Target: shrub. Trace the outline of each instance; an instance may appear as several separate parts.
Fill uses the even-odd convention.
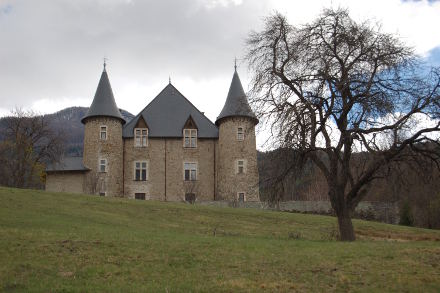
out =
[[[402,225],[409,226],[413,226],[414,222],[413,213],[412,215],[412,210],[408,201],[406,199],[402,204],[399,211],[400,217],[399,224]]]

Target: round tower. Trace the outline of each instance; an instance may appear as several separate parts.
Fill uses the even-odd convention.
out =
[[[242,202],[243,201],[259,201],[259,179],[257,161],[255,127],[258,123],[258,120],[250,107],[237,72],[236,67],[225,104],[215,123],[219,128],[218,153],[218,163],[217,194],[219,199]]]
[[[104,68],[92,103],[87,113],[81,120],[85,127],[84,135],[83,162],[84,166],[90,169],[86,176],[84,183],[84,191],[91,194],[99,194],[105,196],[123,196],[123,150],[122,127],[125,122],[116,104],[104,63]]]

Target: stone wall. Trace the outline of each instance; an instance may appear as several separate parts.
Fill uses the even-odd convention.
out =
[[[259,178],[258,174],[255,129],[253,121],[249,118],[237,117],[232,118],[227,118],[221,121],[219,128],[218,159],[218,176],[217,180],[218,192],[218,199],[233,201],[237,199],[238,192],[245,192],[246,201],[259,201],[259,188],[258,184]],[[236,162],[242,158],[245,162],[245,174],[237,174],[237,167]],[[237,140],[237,127],[244,127],[244,141]]]
[[[196,193],[196,200],[215,200],[215,151],[217,143],[217,139],[197,139],[197,148],[183,148],[183,138],[148,138],[148,147],[134,147],[134,139],[124,139],[124,193],[125,197],[134,198],[135,193],[146,193],[146,199],[173,201],[185,201],[185,193]],[[184,162],[196,162],[198,166],[197,173],[197,180],[194,182],[184,182]],[[147,161],[147,181],[135,181],[135,161]]]
[[[85,129],[83,162],[85,166],[91,169],[84,179],[84,192],[92,194],[106,193],[106,195],[134,198],[136,193],[145,193],[147,199],[169,201],[185,201],[185,193],[195,193],[198,201],[225,199],[236,200],[238,192],[245,192],[246,201],[259,201],[258,178],[255,133],[253,121],[246,118],[230,118],[223,120],[220,126],[220,139],[197,139],[197,148],[183,148],[183,138],[149,138],[147,147],[134,147],[134,138],[122,139],[122,125],[118,119],[107,117],[91,117],[86,120]],[[184,181],[184,162],[192,162],[197,163],[197,180],[193,182]],[[147,161],[147,181],[135,181],[135,161]],[[237,162],[240,158],[245,161],[245,174],[237,174]],[[107,159],[107,173],[99,172],[99,159]],[[243,127],[245,131],[244,141],[237,140],[237,127]],[[107,126],[107,140],[100,140],[100,129],[103,125]]]
[[[290,201],[280,202],[278,207],[272,206],[265,202],[249,202],[241,203],[226,201],[205,201],[198,204],[204,205],[222,207],[231,207],[252,208],[284,211],[289,212],[311,213],[315,214],[334,215],[329,201]],[[373,220],[393,224],[397,224],[399,221],[399,207],[397,203],[379,202],[360,202],[355,211],[354,217],[367,220]]]
[[[83,186],[84,180],[84,173],[80,172],[50,172],[46,178],[45,191],[60,192],[79,193],[83,193],[84,185]]]
[[[98,194],[101,192],[105,192],[107,196],[122,196],[123,178],[122,170],[123,162],[122,153],[123,149],[122,132],[122,125],[120,120],[116,118],[106,117],[92,117],[87,119],[85,124],[84,143],[83,160],[84,166],[88,167],[91,171],[87,173],[85,180],[85,193]],[[99,172],[99,159],[107,159],[107,172],[103,173]],[[107,126],[107,140],[100,140],[100,126]]]

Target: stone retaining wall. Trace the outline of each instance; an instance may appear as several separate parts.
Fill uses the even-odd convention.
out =
[[[334,215],[329,201],[292,201],[280,202],[279,208],[272,206],[265,202],[248,202],[242,203],[223,201],[206,201],[202,202],[197,202],[197,204],[211,206],[226,207],[256,208],[260,209],[277,210],[289,212],[311,213],[315,214]],[[399,209],[397,203],[375,202],[361,202],[356,209],[354,217],[367,220],[373,220],[393,224],[397,224],[399,221]]]

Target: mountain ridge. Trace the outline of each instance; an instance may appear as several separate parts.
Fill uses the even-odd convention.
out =
[[[65,136],[65,154],[69,156],[78,155],[82,155],[84,135],[84,124],[81,123],[81,119],[85,116],[89,108],[87,107],[79,107],[75,106],[66,108],[51,114],[44,115],[49,118],[52,128],[57,131],[61,131]],[[131,120],[134,116],[134,115],[127,111],[122,109],[119,109],[123,117],[127,122]]]
[[[84,133],[84,124],[81,123],[81,119],[85,116],[89,108],[88,107],[72,106],[50,114],[40,115],[47,118],[51,129],[62,134],[64,136],[65,152],[65,156],[82,156]],[[119,109],[124,119],[128,122],[135,116],[124,109]],[[2,126],[2,121],[5,121],[11,115],[0,118],[0,129]]]

